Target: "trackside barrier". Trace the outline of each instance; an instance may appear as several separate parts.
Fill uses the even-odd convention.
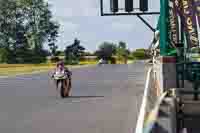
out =
[[[142,102],[140,110],[139,115],[137,122],[135,133],[143,133],[143,129],[145,117],[146,111],[147,102],[147,98],[149,90],[150,78],[153,68],[151,67],[148,71],[147,75],[147,79],[146,80],[144,93]]]
[[[139,114],[135,131],[135,133],[150,133],[157,119],[159,109],[160,105],[165,97],[167,93],[163,93],[159,98],[156,94],[155,85],[155,78],[153,72],[153,67],[150,67],[147,74],[147,78],[146,80],[144,93],[142,102]]]
[[[158,101],[157,101],[155,106],[153,110],[147,115],[149,116],[146,116],[146,118],[143,129],[143,133],[151,133],[151,131],[156,123],[156,121],[158,117],[159,109],[162,102],[167,94],[167,92],[166,92],[162,94]]]

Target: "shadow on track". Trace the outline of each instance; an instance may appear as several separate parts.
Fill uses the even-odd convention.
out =
[[[72,98],[78,99],[83,98],[87,98],[85,99],[92,98],[104,98],[104,96],[70,96],[65,99]]]
[[[55,103],[58,104],[65,104],[68,103],[66,104],[79,103],[86,102],[96,100],[104,99],[104,96],[69,96],[69,97],[62,99],[59,100]]]

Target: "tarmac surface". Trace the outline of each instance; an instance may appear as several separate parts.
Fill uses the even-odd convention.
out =
[[[3,133],[134,133],[139,110],[142,99],[146,74],[145,66],[143,62],[137,62],[137,63],[125,65],[114,65],[94,66],[83,68],[72,69],[72,90],[71,97],[62,100],[57,93],[53,82],[49,77],[49,73],[44,73],[20,76],[9,78],[0,78],[0,132]]]

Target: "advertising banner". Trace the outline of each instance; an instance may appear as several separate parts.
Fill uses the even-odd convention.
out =
[[[176,45],[179,41],[179,29],[178,16],[174,0],[169,0],[169,36],[170,42],[172,45]]]
[[[200,0],[194,0],[194,5],[195,7],[198,20],[199,26],[200,28]]]
[[[195,3],[193,0],[181,0],[181,8],[182,6],[181,15],[182,17],[181,18],[183,22],[184,29],[187,41],[188,44],[187,44],[189,48],[193,47],[197,47],[199,44],[197,28],[197,21],[196,16],[197,16],[196,12]]]

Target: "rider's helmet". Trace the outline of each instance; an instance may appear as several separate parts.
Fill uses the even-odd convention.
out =
[[[57,63],[57,67],[61,66],[61,68],[64,68],[64,61],[60,61]]]

